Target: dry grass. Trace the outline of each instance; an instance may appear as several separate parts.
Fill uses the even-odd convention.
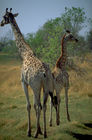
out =
[[[84,76],[79,76],[75,73],[77,72],[71,71],[69,72],[70,78],[70,85],[69,94],[73,93],[78,94],[78,93],[84,95],[92,96],[92,62],[90,62],[92,58],[91,55],[87,55],[86,58],[86,60],[89,60],[89,62],[84,60],[85,61],[81,63],[81,61],[79,59],[75,58],[75,63],[87,72],[82,75]],[[2,64],[1,62],[0,67],[0,92],[6,93],[11,92],[18,91],[22,91],[21,84],[21,78],[20,80],[21,72],[21,65],[18,61],[18,63],[15,63],[15,61],[10,61],[5,64],[4,63]]]
[[[92,96],[92,57],[89,53],[85,58],[83,62],[80,61],[82,60],[75,58],[75,62],[78,66],[84,70],[84,72],[82,76],[76,74],[76,72],[72,71],[69,72],[70,78],[70,88],[69,93],[74,93],[75,91],[75,94],[79,94],[84,95]]]

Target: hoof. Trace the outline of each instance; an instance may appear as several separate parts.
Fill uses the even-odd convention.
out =
[[[52,127],[52,122],[49,122],[49,126]]]
[[[57,126],[61,125],[59,124],[61,123],[57,123]]]
[[[31,130],[29,129],[27,133],[27,136],[30,137],[31,137]]]
[[[69,117],[68,121],[71,122],[71,119]]]
[[[38,132],[38,133],[42,135],[43,134],[39,125]]]
[[[30,137],[31,137],[31,132],[28,132],[27,136]]]
[[[38,137],[38,133],[37,132],[34,136],[34,138],[37,138]]]
[[[52,124],[48,125],[51,127],[52,127]]]
[[[47,138],[47,135],[45,131],[44,136],[44,138]]]
[[[56,124],[59,125],[60,125],[60,121],[57,121]]]
[[[71,121],[70,116],[68,116],[67,119],[69,122]]]
[[[41,130],[40,126],[39,126],[36,132],[34,137],[37,138],[38,137],[38,133],[39,134],[43,135]]]
[[[39,134],[42,135],[43,135],[42,131],[39,131]]]

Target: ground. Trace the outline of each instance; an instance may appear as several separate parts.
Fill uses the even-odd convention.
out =
[[[25,140],[34,139],[34,135],[36,128],[36,121],[35,112],[33,106],[33,94],[31,90],[32,89],[29,89],[30,93],[30,100],[32,107],[31,113],[32,129],[32,138],[28,138],[27,135],[27,118],[26,101],[24,93],[21,86],[20,74],[21,68],[21,63],[19,59],[17,61],[16,59],[3,54],[4,55],[0,54],[0,140]],[[50,112],[49,105],[49,99],[48,99],[46,116],[47,118],[47,133],[48,137],[47,140],[77,140],[75,139],[82,140],[80,139],[87,140],[91,140],[92,138],[92,94],[90,89],[92,82],[90,78],[92,74],[91,69],[89,65],[87,65],[87,68],[88,72],[86,78],[86,82],[84,82],[83,78],[79,77],[80,81],[79,82],[74,79],[77,79],[78,79],[78,77],[73,78],[72,75],[70,79],[69,102],[69,109],[71,120],[71,122],[68,122],[66,117],[65,100],[64,95],[64,91],[62,91],[61,96],[60,118],[60,124],[58,127],[56,124],[55,114],[55,110],[53,108],[53,125],[51,128],[49,125],[49,116]],[[43,115],[41,111],[41,117],[40,121],[42,130],[43,130]],[[43,135],[39,135],[38,139],[43,139]],[[87,89],[86,90],[85,85],[87,85]],[[72,73],[73,76],[73,72],[69,72]],[[75,82],[74,84],[73,86],[73,82]]]

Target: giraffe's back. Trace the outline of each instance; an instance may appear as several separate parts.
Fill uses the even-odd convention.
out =
[[[46,89],[47,88],[48,90],[50,85],[51,91],[53,88],[52,75],[50,69],[48,65],[42,62],[36,57],[33,55],[31,56],[27,56],[25,60],[24,58],[22,70],[22,77],[25,82],[30,85],[32,86],[30,87],[36,88],[35,85],[38,86],[36,87],[42,86]],[[49,86],[46,86],[48,85],[49,83]]]
[[[69,76],[67,72],[65,71],[60,71],[62,70],[58,68],[56,67],[55,67],[52,73],[54,80],[54,86],[57,92],[60,92],[64,86],[69,85]]]

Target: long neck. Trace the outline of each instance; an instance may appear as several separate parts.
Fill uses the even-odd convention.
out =
[[[26,52],[31,53],[29,54],[33,54],[33,52],[29,46],[25,41],[23,36],[15,20],[15,18],[11,24],[12,29],[14,33],[16,44],[17,48],[18,46],[20,56],[21,56],[23,60],[26,54]]]
[[[64,42],[65,35],[64,35],[61,41],[61,55],[57,61],[56,63],[56,67],[61,68],[59,69],[64,70],[66,65],[67,56],[67,52],[66,45],[65,40]]]

